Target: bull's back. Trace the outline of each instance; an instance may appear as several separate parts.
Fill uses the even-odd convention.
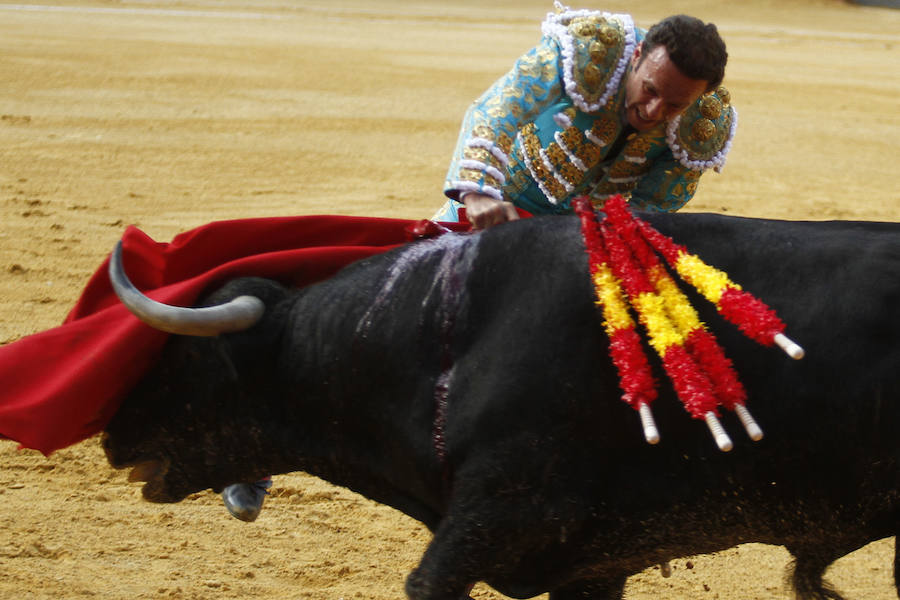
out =
[[[660,396],[653,406],[663,440],[655,447],[643,441],[636,412],[623,403],[589,280],[577,220],[561,218],[511,224],[481,242],[480,256],[497,262],[474,273],[472,306],[487,304],[471,315],[467,336],[474,350],[459,356],[465,375],[451,399],[449,445],[475,462],[489,455],[504,471],[488,484],[495,495],[520,485],[548,506],[569,505],[570,513],[556,518],[581,531],[582,543],[607,553],[611,545],[622,563],[632,568],[685,553],[708,552],[747,541],[846,548],[892,534],[889,517],[900,505],[900,446],[893,435],[900,421],[900,325],[900,224],[776,221],[701,214],[646,215],[652,224],[771,306],[787,324],[786,333],[808,350],[805,359],[794,362],[776,348],[759,346],[722,319],[708,302],[686,289],[703,320],[717,336],[748,391],[748,406],[767,434],[761,442],[750,442],[733,414],[722,418],[736,445],[731,453],[720,453],[702,422],[689,418],[654,358]]]

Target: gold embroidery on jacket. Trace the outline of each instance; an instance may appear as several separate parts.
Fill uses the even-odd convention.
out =
[[[580,129],[574,126],[570,126],[560,132],[560,137],[567,149],[581,161],[588,170],[595,166],[602,158],[601,149],[586,139]]]
[[[615,161],[610,168],[608,172],[608,176],[613,179],[637,177],[646,173],[650,166],[645,163],[637,163],[621,159]]]
[[[500,184],[496,179],[484,171],[473,169],[464,168],[460,170],[459,177],[461,181],[469,181],[479,183],[483,182],[483,186],[489,186],[499,188]]]
[[[493,130],[489,127],[485,125],[477,125],[473,130],[473,136],[483,138],[491,141],[495,141],[495,134]]]
[[[536,134],[536,127],[532,122],[521,129],[521,133],[524,147],[523,148],[532,177],[543,191],[550,194],[556,202],[563,200],[567,195],[566,189],[545,166],[541,152],[541,143]]]
[[[604,115],[594,121],[590,131],[593,136],[600,142],[602,146],[608,146],[614,142],[617,131],[617,124],[615,119],[609,115]]]
[[[476,147],[466,147],[463,152],[463,156],[465,159],[476,160],[485,163],[494,163],[496,161],[490,151],[484,148]]]
[[[561,147],[556,142],[549,144],[545,151],[552,165],[561,176],[572,186],[578,186],[583,180],[583,173],[574,165]]]

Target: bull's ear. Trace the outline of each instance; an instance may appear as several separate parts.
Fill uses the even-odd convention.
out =
[[[226,303],[215,306],[200,308],[190,308],[171,306],[151,299],[139,291],[127,277],[122,262],[122,242],[118,241],[109,260],[109,276],[115,293],[132,314],[149,326],[168,333],[192,336],[211,336],[248,329],[260,320],[265,310],[265,304],[258,298],[246,295],[237,297]]]

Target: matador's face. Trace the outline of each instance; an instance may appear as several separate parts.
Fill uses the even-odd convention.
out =
[[[645,131],[682,113],[706,91],[708,81],[687,78],[669,58],[667,51],[664,46],[658,46],[648,53],[643,54],[643,44],[639,44],[635,49],[631,62],[631,68],[626,76],[625,85],[625,106],[628,122],[639,131]]]

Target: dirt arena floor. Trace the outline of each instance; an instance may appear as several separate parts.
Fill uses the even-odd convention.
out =
[[[160,242],[208,221],[234,218],[329,213],[427,218],[440,204],[443,177],[465,107],[539,37],[539,23],[552,7],[551,0],[452,1],[352,0],[48,0],[44,5],[0,4],[0,344],[58,325],[127,224],[137,224]],[[138,486],[110,468],[93,438],[47,458],[0,441],[0,598],[152,598],[397,599],[430,534],[400,513],[300,473],[279,476],[262,517],[251,525],[233,520],[212,492],[199,493],[174,506],[142,502]],[[856,6],[839,0],[685,0],[676,9],[718,23],[732,58],[725,78],[740,114],[739,133],[724,173],[706,175],[688,210],[791,219],[861,219],[897,221],[900,216],[896,158],[900,152],[900,10]],[[673,561],[674,574],[665,580],[655,568],[630,579],[626,598],[761,600],[790,598],[783,579],[789,556],[782,548],[748,545],[719,553]],[[879,541],[837,562],[827,577],[852,599],[896,599],[891,582],[892,540]],[[645,27],[673,11],[671,1],[609,1],[594,7],[629,12]],[[482,584],[473,593],[479,599],[503,598]]]

